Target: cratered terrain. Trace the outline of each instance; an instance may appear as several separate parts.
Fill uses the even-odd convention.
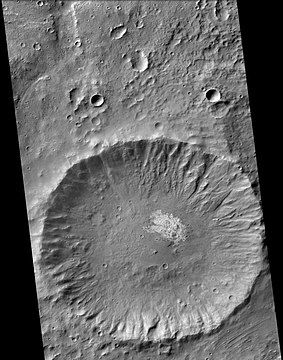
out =
[[[204,360],[280,360],[280,356],[267,252],[263,244],[265,236],[238,14],[236,0],[160,1],[46,1],[3,1],[3,8],[20,149],[43,342],[46,360],[149,359]]]

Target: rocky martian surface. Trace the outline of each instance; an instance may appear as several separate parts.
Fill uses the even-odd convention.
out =
[[[130,359],[223,360],[280,360],[280,356],[267,252],[265,247],[260,193],[236,0],[197,1],[47,1],[2,1],[28,214],[44,349],[46,360]]]

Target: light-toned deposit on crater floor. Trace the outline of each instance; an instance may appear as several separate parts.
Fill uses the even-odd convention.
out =
[[[66,1],[45,0],[41,1],[3,1],[3,8],[32,249],[43,342],[46,360],[165,360],[280,360],[277,332],[260,199],[260,193],[236,0],[145,1]]]

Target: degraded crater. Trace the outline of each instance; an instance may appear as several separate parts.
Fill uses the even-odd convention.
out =
[[[77,306],[84,314],[81,318],[90,321],[101,333],[120,341],[136,340],[144,342],[173,339],[209,333],[218,327],[246,299],[261,268],[261,213],[259,204],[254,195],[249,181],[238,165],[225,159],[193,149],[186,143],[163,139],[119,143],[108,148],[100,154],[81,161],[70,168],[61,182],[50,196],[44,226],[40,261],[42,272],[49,280],[50,291],[55,289],[60,299],[66,307]]]

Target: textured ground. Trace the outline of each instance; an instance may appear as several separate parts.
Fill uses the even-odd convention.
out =
[[[269,269],[263,244],[264,236],[254,147],[236,2],[227,0],[209,1],[3,1],[3,6],[26,197],[46,359],[170,359],[191,360],[206,359],[276,360],[280,359]]]

